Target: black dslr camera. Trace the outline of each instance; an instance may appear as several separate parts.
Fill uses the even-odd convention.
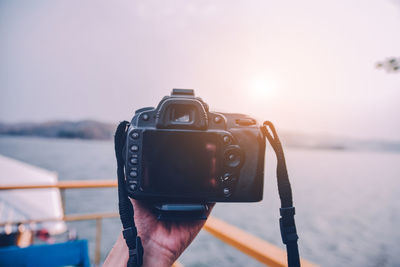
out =
[[[127,192],[130,197],[162,204],[165,209],[172,208],[164,204],[181,203],[236,202],[254,202],[262,200],[263,192],[265,138],[255,119],[243,114],[218,113],[209,111],[208,105],[200,98],[194,96],[194,91],[186,89],[173,89],[171,96],[167,96],[162,99],[156,108],[143,108],[136,111],[128,129],[123,155],[124,155]]]
[[[200,98],[194,96],[194,90],[174,89],[171,95],[163,98],[156,108],[144,108],[137,110],[131,122],[123,121],[118,125],[115,136],[115,148],[117,163],[119,211],[123,229],[123,235],[129,250],[128,266],[142,266],[143,247],[134,222],[134,208],[128,197],[144,201],[152,207],[159,220],[198,220],[207,218],[208,202],[254,202],[262,200],[263,193],[265,138],[269,141],[277,156],[277,173],[278,191],[281,202],[280,215],[280,226],[283,243],[287,245],[288,267],[300,267],[300,261],[297,243],[298,238],[294,218],[295,210],[293,206],[292,193],[282,146],[273,124],[267,120],[259,126],[254,118],[240,114],[210,112],[207,104]]]

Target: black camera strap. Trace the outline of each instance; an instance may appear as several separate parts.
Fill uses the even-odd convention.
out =
[[[128,196],[126,189],[125,175],[124,168],[124,162],[122,154],[124,144],[126,139],[127,129],[130,124],[126,121],[122,121],[118,126],[115,135],[115,150],[117,162],[118,189],[119,207],[120,220],[121,220],[123,226],[123,230],[122,232],[128,248],[129,250],[129,259],[126,267],[138,267],[142,266],[143,262],[143,249],[141,240],[138,235],[134,220],[134,211],[133,206]]]
[[[300,267],[300,260],[297,242],[298,238],[294,219],[295,209],[293,206],[291,186],[289,181],[284,154],[281,143],[275,129],[274,125],[270,122],[266,121],[261,128],[264,135],[268,140],[275,152],[277,157],[277,177],[278,189],[281,202],[280,215],[280,229],[283,243],[287,246],[288,267]],[[127,129],[129,125],[128,121],[123,121],[118,126],[115,135],[115,150],[117,161],[118,189],[119,207],[120,218],[123,226],[123,235],[129,250],[129,258],[127,267],[140,267],[143,263],[143,249],[141,240],[138,235],[134,220],[134,209],[126,191],[126,187],[124,167],[124,162],[122,154],[124,144],[126,139]]]
[[[288,267],[300,267],[300,260],[297,241],[298,239],[294,217],[295,213],[295,209],[293,206],[291,186],[288,175],[284,154],[281,143],[275,129],[274,125],[266,120],[261,128],[263,133],[268,140],[275,152],[277,159],[277,179],[279,195],[281,201],[280,216],[281,214],[280,223],[280,230],[283,243],[286,245],[287,251]]]

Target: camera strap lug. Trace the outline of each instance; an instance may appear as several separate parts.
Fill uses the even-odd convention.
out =
[[[274,150],[277,158],[277,179],[279,196],[281,201],[281,205],[280,212],[281,218],[279,218],[281,235],[283,243],[286,244],[288,264],[289,267],[300,267],[300,259],[297,242],[298,238],[294,217],[295,213],[295,209],[293,206],[292,194],[291,187],[287,171],[286,163],[282,146],[274,126],[271,122],[265,121],[261,129],[264,135],[267,139]]]

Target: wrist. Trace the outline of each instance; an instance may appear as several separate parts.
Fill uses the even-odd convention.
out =
[[[154,266],[163,267],[170,267],[175,261],[177,257],[173,252],[164,247],[160,244],[152,239],[149,239],[145,241],[142,241],[143,243],[144,252],[143,257],[143,267],[150,267]]]
[[[144,250],[143,259],[143,267],[151,267],[155,266],[162,267],[170,267],[175,261],[177,257],[174,253],[164,247],[156,242],[150,239],[146,240],[147,241],[142,241]],[[127,264],[129,256],[129,251],[125,241],[121,233],[118,239],[104,263],[103,267],[115,267],[113,266],[125,267]]]

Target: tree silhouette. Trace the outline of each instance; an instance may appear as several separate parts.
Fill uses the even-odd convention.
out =
[[[383,69],[389,73],[398,72],[400,73],[400,58],[396,58],[392,57],[380,62],[379,61],[376,65],[377,68],[379,69]]]

